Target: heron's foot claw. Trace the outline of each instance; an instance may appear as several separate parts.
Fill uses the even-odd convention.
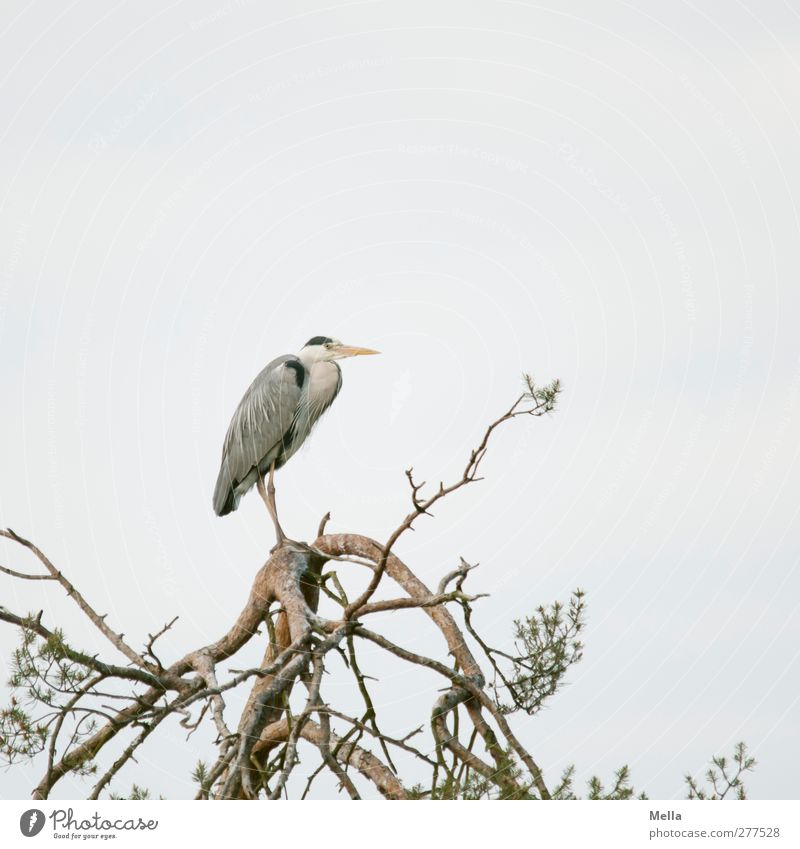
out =
[[[291,539],[287,537],[282,537],[270,551],[270,555],[283,548],[287,547],[317,556],[324,556],[323,553],[313,546],[305,542]]]

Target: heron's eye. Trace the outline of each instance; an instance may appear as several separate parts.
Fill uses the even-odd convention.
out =
[[[332,343],[330,342],[326,342],[324,345],[325,348],[328,349],[332,348]]]

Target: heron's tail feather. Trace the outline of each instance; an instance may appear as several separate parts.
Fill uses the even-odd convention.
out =
[[[215,487],[213,498],[213,504],[214,512],[219,516],[224,516],[236,510],[238,506],[239,500],[235,493],[235,489],[227,469],[224,464],[220,471]]]
[[[236,510],[238,505],[238,501],[235,497],[233,490],[229,490],[228,494],[223,494],[220,500],[215,500],[214,505],[215,514],[219,516],[224,516]]]

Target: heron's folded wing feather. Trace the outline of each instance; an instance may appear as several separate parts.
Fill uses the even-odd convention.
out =
[[[220,476],[224,474],[230,487],[242,481],[251,469],[279,450],[284,435],[291,426],[302,397],[303,366],[295,356],[286,355],[275,359],[262,370],[247,390],[233,415],[224,443]]]

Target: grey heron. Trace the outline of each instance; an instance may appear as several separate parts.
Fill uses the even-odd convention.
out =
[[[379,353],[371,349],[349,346],[329,337],[315,336],[308,341],[298,354],[279,356],[268,364],[257,376],[245,393],[232,417],[224,442],[220,468],[213,496],[213,506],[216,514],[222,516],[236,510],[242,496],[255,484],[274,522],[279,547],[286,539],[278,520],[275,502],[274,473],[292,457],[309,435],[315,424],[336,398],[342,385],[341,369],[336,361],[346,357]],[[264,487],[264,477],[268,475],[268,488]]]

